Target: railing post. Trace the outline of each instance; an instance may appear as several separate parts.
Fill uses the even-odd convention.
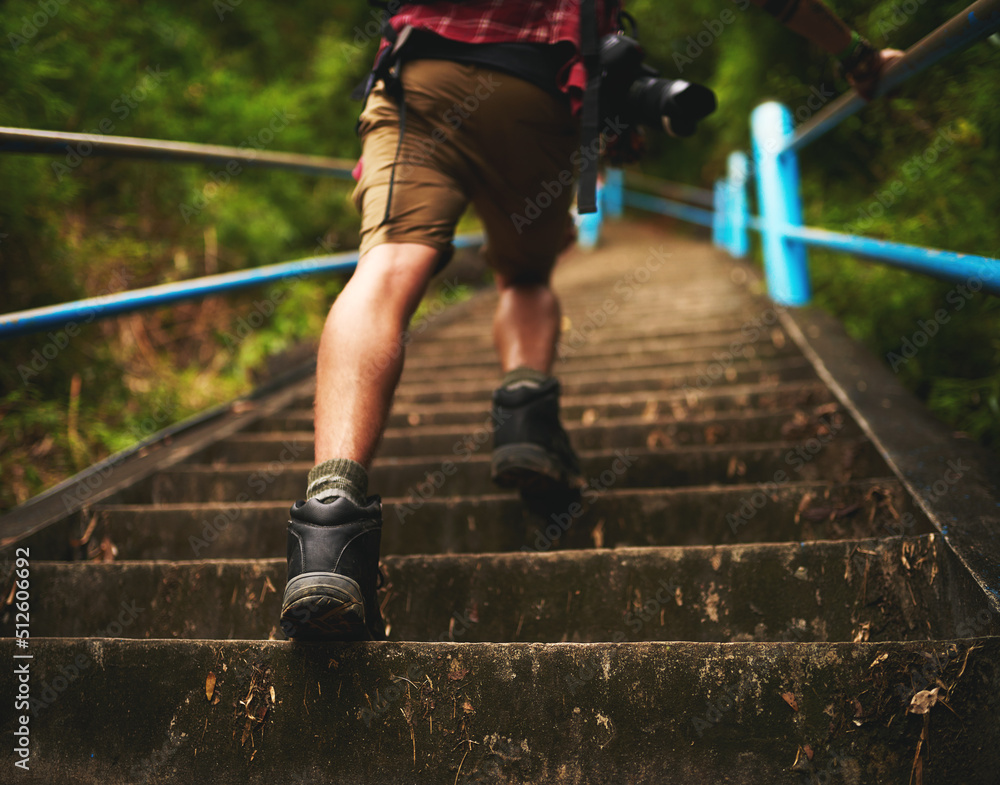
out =
[[[599,241],[604,212],[603,204],[605,187],[599,178],[596,188],[596,211],[592,213],[576,213],[577,239],[578,245],[587,251],[595,248]]]
[[[624,204],[624,173],[621,168],[613,167],[608,167],[605,172],[605,181],[603,194],[605,217],[616,220],[623,218]]]
[[[727,226],[729,214],[727,194],[727,186],[724,180],[719,179],[714,183],[714,192],[712,222],[712,238],[714,247],[727,248],[729,244],[729,231]]]
[[[744,258],[749,252],[749,242],[748,221],[749,217],[746,185],[750,170],[748,158],[745,153],[738,151],[730,154],[727,163],[727,201],[728,215],[727,222],[729,229],[727,240],[727,249],[732,257]]]
[[[783,149],[792,135],[793,122],[791,114],[787,108],[776,102],[769,102],[759,106],[752,112],[751,123],[762,227],[765,270],[769,293],[774,301],[782,305],[797,306],[808,304],[810,297],[810,291],[806,251],[803,243],[787,238],[785,227],[802,225],[802,210],[799,192],[799,173],[796,153]]]

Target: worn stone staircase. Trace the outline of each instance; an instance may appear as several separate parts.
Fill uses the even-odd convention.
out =
[[[298,645],[283,640],[277,622],[283,584],[286,513],[312,463],[311,377],[235,405],[0,521],[6,564],[0,649],[13,665],[0,678],[5,699],[18,693],[14,666],[30,662],[29,771],[7,766],[2,781],[52,783],[995,783],[1000,777],[1000,649],[995,576],[979,568],[991,558],[962,544],[995,534],[984,470],[950,457],[954,444],[911,415],[912,406],[833,329],[821,332],[822,317],[782,314],[758,294],[753,272],[697,242],[636,223],[617,226],[599,253],[571,253],[556,275],[566,314],[560,364],[564,419],[589,481],[580,497],[531,508],[489,483],[489,395],[500,374],[490,347],[491,293],[431,316],[414,342],[370,487],[384,499],[383,561],[389,580],[381,596],[390,642]],[[30,589],[30,647],[15,649],[16,587]],[[18,547],[30,548],[30,578],[14,587]],[[0,720],[8,745],[22,713],[8,707]],[[921,457],[892,445],[938,438]],[[968,521],[940,522],[953,509],[968,509]],[[852,373],[872,374],[864,386],[843,381]],[[880,390],[874,404],[864,395],[869,384]]]

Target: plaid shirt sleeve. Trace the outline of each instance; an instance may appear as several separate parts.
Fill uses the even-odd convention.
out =
[[[560,89],[569,96],[574,112],[578,111],[586,83],[586,71],[580,52],[580,0],[466,0],[458,2],[436,2],[424,4],[403,5],[400,11],[392,17],[392,25],[397,31],[408,25],[433,32],[445,38],[468,43],[490,43],[509,42],[551,44],[567,41],[576,47],[576,55],[559,74],[557,82]],[[596,0],[599,34],[613,32],[617,27],[617,12],[621,4],[612,0]]]

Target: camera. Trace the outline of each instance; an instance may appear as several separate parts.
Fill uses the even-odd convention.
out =
[[[601,112],[604,117],[620,116],[628,124],[641,124],[654,128],[659,126],[672,136],[685,137],[693,135],[698,122],[716,110],[717,104],[714,92],[705,86],[681,80],[659,78],[658,71],[643,63],[644,54],[637,38],[618,33],[602,36],[599,48],[600,64],[603,72],[600,93]],[[635,25],[633,20],[632,27],[635,35]]]

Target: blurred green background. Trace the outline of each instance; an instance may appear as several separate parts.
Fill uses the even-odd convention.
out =
[[[304,0],[292,5],[237,2],[144,2],[93,0],[86,4],[9,0],[0,6],[0,125],[238,145],[351,158],[360,152],[353,128],[360,107],[348,95],[368,70],[376,47],[374,13],[363,0]],[[219,166],[164,164],[93,157],[0,155],[0,309],[6,312],[357,246],[357,220],[346,181],[249,169],[217,185]],[[0,370],[0,509],[8,508],[97,460],[181,418],[250,390],[267,357],[316,336],[341,280],[299,282],[85,325],[71,340],[57,332],[5,342]],[[1000,257],[1000,190],[995,179],[1000,159],[1000,48],[983,42],[911,81],[894,101],[872,105],[801,155],[807,224],[966,252]],[[844,90],[829,59],[744,0],[693,0],[679,5],[637,0],[625,6],[637,17],[649,60],[667,76],[706,82],[718,92],[720,109],[691,141],[652,138],[643,172],[707,187],[723,173],[729,151],[748,148],[748,113],[762,100],[777,99],[805,118],[811,94]],[[885,358],[941,307],[952,317],[915,357],[896,367],[900,377],[940,418],[995,449],[1000,441],[1000,353],[997,300],[981,294],[956,299],[954,286],[828,253],[810,253],[816,301],[842,318],[852,335]],[[965,2],[839,2],[833,8],[877,45],[905,48],[964,7]],[[897,180],[902,183],[888,208],[871,209]],[[940,138],[949,144],[932,163],[921,156]],[[262,144],[261,130],[271,127],[274,139]]]

